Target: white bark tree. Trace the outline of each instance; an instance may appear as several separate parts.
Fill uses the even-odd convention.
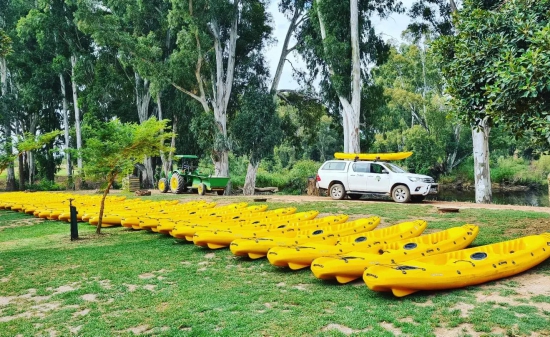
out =
[[[475,199],[476,203],[492,203],[492,196],[491,181],[489,163],[489,140],[490,128],[487,124],[487,119],[480,122],[479,127],[473,127],[472,130],[474,165],[475,187]]]
[[[136,99],[136,106],[140,123],[141,124],[149,119],[149,106],[151,98],[150,85],[149,80],[143,78],[135,71],[135,87],[134,87]],[[152,157],[146,156],[143,161],[143,164],[145,168],[145,176],[142,182],[144,188],[153,188],[155,185],[153,173]]]
[[[77,60],[75,55],[71,55],[71,80],[72,88],[73,102],[75,118],[75,128],[76,138],[77,150],[80,151],[82,146],[81,123],[81,119],[80,110],[78,102],[78,89],[77,84],[75,80],[75,69]],[[82,158],[79,156],[77,159],[77,166],[80,172],[83,167]]]
[[[3,52],[0,56],[0,84],[2,97],[8,94],[7,75],[8,71],[6,59]],[[4,111],[5,115],[5,119],[4,123],[6,143],[5,150],[7,155],[12,155],[11,137],[12,139],[11,130],[11,122],[10,117],[8,111]],[[15,190],[15,173],[13,163],[7,167],[6,190],[11,191]],[[7,107],[2,107],[5,109]]]
[[[71,161],[69,150],[70,146],[69,141],[70,141],[69,136],[69,130],[70,128],[68,116],[68,103],[66,95],[66,85],[65,78],[61,72],[59,75],[61,87],[62,101],[62,112],[64,127],[64,135],[65,141],[64,145],[66,164],[67,174],[68,178],[72,176]]]
[[[337,93],[339,101],[341,105],[341,113],[343,121],[344,139],[344,152],[349,153],[360,153],[360,147],[359,128],[360,120],[361,94],[362,85],[361,76],[361,65],[359,45],[359,19],[358,0],[350,0],[350,27],[351,37],[350,41],[352,53],[351,58],[352,69],[351,76],[351,101],[341,92]],[[317,12],[323,46],[326,51],[327,47],[325,43],[327,37],[327,33],[320,4],[323,0],[317,0]],[[334,76],[335,72],[329,64],[328,66],[330,75]]]
[[[212,91],[207,91],[204,84],[209,80],[204,75],[203,70],[203,66],[206,61],[198,32],[195,32],[197,58],[195,72],[196,85],[199,92],[193,92],[173,83],[174,87],[198,101],[206,112],[213,112],[216,126],[217,135],[221,142],[221,148],[215,148],[212,157],[214,164],[216,176],[229,176],[229,150],[226,143],[227,139],[227,110],[233,84],[235,72],[236,56],[240,11],[240,0],[235,0],[233,4],[233,9],[228,39],[223,39],[223,31],[224,27],[221,27],[216,17],[212,17],[208,24],[209,32],[212,36],[215,59],[215,67],[212,76]],[[193,15],[192,1],[189,5],[190,14]]]

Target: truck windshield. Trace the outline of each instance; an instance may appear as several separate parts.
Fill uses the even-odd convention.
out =
[[[400,167],[394,164],[389,163],[385,163],[385,166],[391,171],[395,173],[407,173],[407,171]]]

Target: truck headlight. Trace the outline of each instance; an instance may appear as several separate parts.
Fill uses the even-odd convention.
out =
[[[411,182],[415,182],[419,181],[419,178],[418,177],[408,176],[408,178]]]

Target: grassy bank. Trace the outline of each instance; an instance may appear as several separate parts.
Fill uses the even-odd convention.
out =
[[[235,257],[227,249],[213,251],[177,242],[173,238],[147,232],[108,227],[100,237],[93,234],[94,228],[87,223],[78,224],[82,240],[70,242],[68,223],[40,220],[18,213],[0,210],[0,336],[62,335],[101,336],[113,335],[130,336],[137,334],[176,336],[337,336],[349,335],[390,336],[399,333],[416,336],[484,334],[490,336],[549,334],[550,296],[547,285],[550,280],[550,260],[520,276],[480,286],[451,291],[418,293],[399,300],[391,295],[372,292],[360,281],[345,286],[318,280],[307,270],[296,272],[273,267],[264,259],[254,261]],[[546,213],[466,209],[454,214],[438,214],[434,207],[426,205],[404,205],[382,202],[294,202],[300,211],[316,209],[324,213],[345,213],[354,218],[375,214],[382,217],[382,226],[419,218],[428,220],[430,232],[468,223],[478,224],[482,230],[473,245],[487,244],[547,230],[550,226],[550,215]],[[287,203],[269,203],[270,209],[287,206]],[[214,198],[222,202],[244,200],[240,198]],[[532,280],[538,280],[539,288],[530,287]],[[171,194],[154,198],[175,198]]]

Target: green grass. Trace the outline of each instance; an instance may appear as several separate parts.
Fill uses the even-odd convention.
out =
[[[133,336],[135,332],[153,335],[179,336],[345,336],[343,332],[328,328],[336,326],[352,329],[353,335],[393,336],[388,326],[409,336],[434,336],[436,329],[460,329],[465,326],[488,336],[550,334],[548,323],[550,312],[540,309],[549,302],[547,294],[526,294],[520,290],[521,284],[513,278],[478,287],[438,292],[422,292],[400,299],[388,294],[371,292],[361,280],[344,286],[318,280],[307,270],[293,271],[272,267],[265,258],[255,261],[235,257],[227,249],[213,251],[177,242],[173,238],[148,232],[126,230],[119,227],[103,229],[104,235],[96,236],[92,225],[79,223],[79,232],[82,240],[70,242],[68,223],[38,220],[22,214],[0,209],[0,336],[23,336],[46,335],[54,331],[60,336],[107,336],[112,335]],[[474,245],[487,244],[528,234],[530,222],[548,221],[550,213],[467,209],[451,214],[438,214],[434,207],[427,205],[403,205],[386,202],[333,202],[296,202],[299,211],[316,209],[324,213],[343,213],[355,218],[374,214],[382,217],[383,225],[420,218],[428,221],[430,229],[443,229],[466,223],[478,224],[482,229]],[[550,261],[546,261],[528,273],[550,275]],[[251,198],[213,198],[222,202],[247,200]],[[270,202],[269,209],[285,207],[290,204]],[[177,198],[171,194],[152,197],[157,200]],[[489,295],[496,296],[497,300],[478,300]],[[459,308],[465,305],[470,309],[465,312]],[[501,301],[518,299],[512,304]]]

